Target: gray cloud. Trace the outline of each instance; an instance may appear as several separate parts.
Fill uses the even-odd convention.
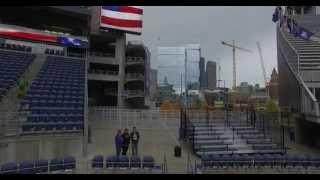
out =
[[[269,77],[273,67],[276,67],[276,37],[275,24],[270,20],[275,7],[256,7],[252,6],[246,7],[221,7],[203,7],[199,6],[193,7],[180,7],[170,6],[163,7],[159,6],[155,7],[150,6],[144,7],[143,26],[143,32],[142,36],[128,35],[127,40],[142,40],[150,49],[152,54],[151,65],[155,68],[162,63],[157,61],[157,46],[180,46],[184,44],[196,43],[201,45],[202,56],[207,60],[212,60],[216,61],[218,56],[221,60],[221,75],[222,79],[226,80],[226,85],[230,87],[232,82],[232,53],[231,49],[221,45],[220,40],[224,40],[228,42],[235,40],[237,45],[253,50],[254,54],[238,51],[236,56],[237,64],[237,81],[238,85],[242,81],[247,81],[250,83],[256,83],[263,84],[262,70],[256,45],[256,41],[260,41],[263,53],[267,75]]]

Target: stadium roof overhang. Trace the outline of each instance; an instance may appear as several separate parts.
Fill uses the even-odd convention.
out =
[[[91,11],[88,9],[84,7],[78,6],[47,6],[42,6],[42,8],[45,8],[56,13],[60,13],[64,15],[77,17],[80,18],[86,19],[91,16]],[[39,8],[38,6],[37,8]]]

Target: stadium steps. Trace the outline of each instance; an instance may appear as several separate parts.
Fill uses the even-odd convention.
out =
[[[2,126],[0,126],[4,129],[1,131],[3,136],[13,136],[18,135],[20,130],[21,130],[21,123],[25,118],[23,113],[18,112],[18,107],[20,100],[17,96],[19,89],[17,85],[10,89],[8,94],[7,96],[3,98],[3,100],[0,105],[0,109],[4,111],[2,121]],[[24,94],[25,94],[31,84],[32,80],[34,79],[41,68],[46,59],[46,55],[42,54],[37,54],[33,62],[32,62],[24,73],[19,80],[20,81],[25,81],[27,82],[27,86],[24,90]]]

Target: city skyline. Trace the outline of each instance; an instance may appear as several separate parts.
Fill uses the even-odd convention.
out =
[[[276,38],[276,29],[275,25],[271,20],[274,7],[270,6],[265,7],[261,6],[239,7],[204,7],[200,6],[196,7],[165,7],[157,6],[159,7],[146,6],[144,9],[144,28],[141,36],[127,35],[127,40],[141,40],[150,48],[151,54],[151,67],[156,68],[163,63],[157,61],[157,47],[164,46],[179,46],[192,43],[200,44],[202,56],[208,61],[216,61],[218,64],[218,57],[220,59],[221,69],[221,79],[225,80],[227,88],[232,86],[232,50],[221,45],[221,40],[229,42],[235,41],[236,45],[252,50],[254,54],[249,54],[240,51],[236,52],[237,74],[237,86],[241,81],[246,81],[252,84],[258,83],[264,85],[263,76],[256,42],[259,41],[261,46],[264,59],[267,77],[269,78],[273,68],[277,69]],[[196,14],[189,12],[197,12]]]

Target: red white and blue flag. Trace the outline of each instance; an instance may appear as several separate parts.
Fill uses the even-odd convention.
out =
[[[141,34],[142,30],[142,19],[143,11],[142,7],[136,6],[102,6],[101,9],[101,13],[100,26],[104,28],[107,28],[121,30],[131,33],[137,34]]]

